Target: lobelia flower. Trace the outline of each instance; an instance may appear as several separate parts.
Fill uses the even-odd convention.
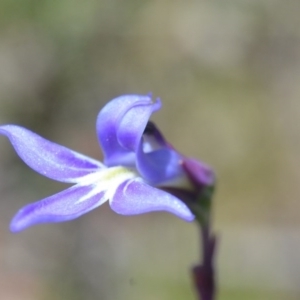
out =
[[[167,192],[168,188],[176,188],[187,185],[191,181],[185,169],[190,166],[192,173],[200,166],[175,151],[165,140],[153,123],[149,121],[151,114],[160,109],[161,103],[159,99],[154,103],[150,96],[132,95],[124,95],[116,98],[109,102],[100,112],[97,119],[96,128],[98,137],[104,156],[104,163],[102,163],[62,146],[49,141],[34,133],[22,127],[15,125],[0,125],[0,134],[7,136],[20,158],[30,167],[37,172],[51,179],[68,183],[74,183],[74,185],[56,194],[34,203],[28,204],[20,210],[11,221],[10,230],[16,233],[28,227],[39,223],[67,221],[78,217],[92,210],[108,201],[112,210],[119,214],[126,215],[135,215],[155,211],[167,211],[187,221],[191,221],[195,218],[188,206],[172,192]],[[208,171],[203,180],[210,180],[211,175]],[[201,167],[195,174],[202,174],[205,169]]]

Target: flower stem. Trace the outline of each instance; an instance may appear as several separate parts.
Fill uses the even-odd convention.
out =
[[[214,256],[216,245],[216,239],[214,235],[210,233],[210,228],[209,224],[204,225],[199,223],[200,234],[202,242],[202,263],[193,267],[192,272],[193,279],[196,290],[198,295],[198,300],[214,300],[216,296],[216,286],[215,277],[214,260]]]

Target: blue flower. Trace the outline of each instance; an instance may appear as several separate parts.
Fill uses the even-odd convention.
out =
[[[149,121],[151,114],[161,108],[161,101],[153,102],[150,96],[132,95],[125,95],[112,100],[99,112],[96,127],[98,137],[104,156],[104,163],[100,162],[62,146],[47,140],[36,134],[22,127],[15,125],[0,125],[0,134],[7,136],[18,155],[27,165],[37,172],[51,179],[68,183],[73,183],[74,185],[56,194],[25,206],[14,217],[10,226],[11,231],[18,232],[28,227],[39,223],[67,221],[78,217],[92,210],[108,201],[112,210],[119,214],[126,215],[135,215],[155,211],[167,211],[187,221],[192,221],[195,217],[186,204],[172,193],[167,192],[167,188],[186,186],[190,184],[183,165],[184,157],[173,149],[164,139],[153,123]]]

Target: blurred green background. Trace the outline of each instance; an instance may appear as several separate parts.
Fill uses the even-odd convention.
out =
[[[226,1],[158,0],[154,1],[120,0],[0,0],[0,122],[20,124],[50,139],[98,159],[101,155],[94,130],[97,113],[106,102],[121,94],[152,92],[163,99],[163,109],[153,117],[171,143],[186,155],[201,159],[214,167],[218,176],[218,187],[214,205],[214,227],[220,238],[217,263],[220,300],[280,299],[291,300],[300,298],[300,99],[300,2],[296,0],[232,0]],[[197,229],[194,224],[187,224],[166,213],[156,213],[135,217],[125,217],[114,214],[106,205],[72,222],[34,227],[17,235],[11,234],[8,229],[9,220],[21,206],[61,190],[65,186],[37,175],[19,160],[4,136],[0,142],[0,299],[25,300],[84,300],[103,299],[114,300],[195,299],[188,269],[199,260]]]

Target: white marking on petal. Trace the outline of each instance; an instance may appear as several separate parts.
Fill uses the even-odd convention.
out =
[[[94,188],[86,195],[77,201],[80,202],[85,201],[86,199],[99,193],[105,191],[105,196],[103,197],[107,200],[112,198],[118,186],[125,181],[137,177],[138,175],[137,173],[127,168],[123,167],[113,167],[109,168],[102,169],[94,173],[85,176],[80,179],[79,183],[81,186],[94,185]]]

